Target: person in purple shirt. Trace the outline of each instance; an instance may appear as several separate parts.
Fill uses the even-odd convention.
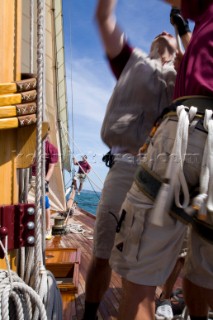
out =
[[[212,237],[213,215],[213,170],[212,165],[213,125],[212,121],[213,97],[213,0],[166,0],[173,6],[181,8],[183,16],[194,21],[195,25],[191,40],[182,59],[176,81],[173,102],[156,123],[155,132],[151,137],[146,154],[136,173],[135,180],[122,205],[123,219],[120,224],[120,229],[116,236],[110,260],[111,267],[122,276],[123,290],[118,319],[122,320],[155,319],[155,294],[156,286],[162,285],[170,275],[187,232],[187,223],[190,223],[189,239],[185,265],[183,287],[185,300],[191,320],[208,320],[208,310],[213,308],[213,250]],[[202,232],[200,226],[205,227],[205,232]],[[172,319],[168,317],[162,319]]]
[[[58,150],[49,140],[49,132],[48,130],[48,134],[45,140],[45,193],[46,191],[45,199],[46,221],[46,230],[45,239],[49,241],[52,237],[52,233],[50,217],[51,215],[50,208],[49,195],[48,197],[49,189],[49,183],[53,174],[56,163],[57,165],[58,159]],[[35,198],[35,187],[36,167],[36,163],[35,160],[31,168],[32,170],[31,184],[29,192],[29,197],[28,195],[29,200],[34,202]]]
[[[74,165],[78,165],[79,167],[77,175],[76,173],[73,180],[75,189],[78,189],[78,195],[80,195],[80,193],[83,187],[83,184],[86,178],[87,174],[91,171],[91,167],[88,162],[87,160],[87,156],[85,154],[82,158],[82,161],[77,161],[74,157],[73,161]],[[80,183],[79,184],[79,188],[77,188],[77,185],[76,180],[78,179]]]

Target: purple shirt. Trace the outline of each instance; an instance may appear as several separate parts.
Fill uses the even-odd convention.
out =
[[[87,161],[78,161],[79,166],[80,164],[78,172],[80,174],[85,172],[86,174],[91,168],[91,167],[88,163]]]
[[[191,40],[182,60],[179,71],[177,76],[174,94],[175,99],[182,96],[193,95],[213,96],[213,0],[182,0],[182,7],[181,9],[184,17],[195,21],[195,26]]]
[[[45,142],[45,174],[47,174],[49,166],[49,164],[57,163],[58,161],[58,151],[56,147],[47,140]],[[34,161],[34,164],[32,166],[32,176],[36,176],[36,165]]]
[[[133,50],[132,46],[131,48],[128,43],[126,43],[123,48],[121,52],[115,58],[111,59],[108,56],[108,58],[110,65],[111,69],[117,80],[118,80],[124,68],[130,57]]]

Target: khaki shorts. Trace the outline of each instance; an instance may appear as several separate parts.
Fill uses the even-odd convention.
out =
[[[81,182],[79,183],[83,183],[84,182],[86,178],[86,174],[82,173],[77,173],[74,178],[76,180],[77,179]]]
[[[126,279],[134,283],[151,286],[155,286],[164,284],[173,269],[183,244],[185,238],[187,226],[172,218],[166,212],[165,217],[165,224],[159,227],[153,224],[151,218],[150,214],[153,207],[153,201],[148,198],[134,182],[120,210],[126,210],[126,216],[123,222],[120,233],[116,235],[115,242],[110,260],[110,263],[113,269]],[[185,268],[186,277],[194,283],[213,290],[213,245],[201,239],[199,235],[191,231]],[[152,143],[147,150],[146,165],[162,178],[165,173],[169,156],[170,156],[176,133],[177,121],[167,119],[162,122],[155,135]],[[199,181],[200,169],[205,142],[207,137],[206,133],[195,128],[189,129],[189,139],[186,159],[184,165],[184,172],[188,185],[195,186]]]
[[[135,173],[137,166],[136,164],[119,161],[116,161],[110,170],[106,178],[102,192],[96,215],[96,220],[94,234],[94,246],[93,251],[95,256],[99,258],[105,259],[109,259],[113,245],[115,236],[117,223],[116,218],[118,219],[121,206],[125,198],[127,192],[130,188],[133,182]],[[113,213],[115,216],[114,218]]]

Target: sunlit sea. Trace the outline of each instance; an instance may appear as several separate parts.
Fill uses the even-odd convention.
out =
[[[96,192],[88,190],[82,190],[79,196],[76,192],[75,201],[77,202],[77,206],[92,214],[96,215],[96,211],[97,207],[101,194],[100,192]]]

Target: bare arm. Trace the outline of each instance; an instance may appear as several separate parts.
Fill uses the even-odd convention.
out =
[[[77,160],[74,158],[73,157],[73,161],[74,165],[79,165]]]
[[[184,48],[186,51],[186,47],[187,48],[191,38],[192,34],[191,32],[187,32],[186,34],[181,37],[181,40]]]
[[[115,57],[120,53],[124,46],[125,42],[125,37],[123,32],[122,32],[117,24],[115,14],[114,16],[114,11],[116,4],[117,0],[98,0],[95,15],[96,21],[98,25],[99,30],[104,46],[105,50],[107,54],[111,59]]]
[[[45,178],[45,181],[49,182],[52,176],[54,170],[55,164],[56,163],[49,163],[48,171]]]

